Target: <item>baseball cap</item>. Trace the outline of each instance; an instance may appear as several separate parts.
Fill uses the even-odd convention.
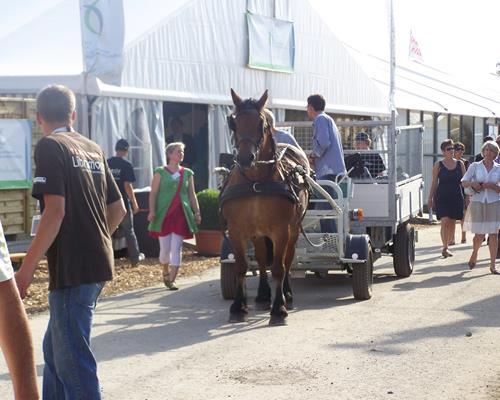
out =
[[[357,141],[365,141],[369,140],[369,137],[367,133],[365,132],[358,132],[360,133],[356,134],[355,139]]]
[[[115,151],[121,150],[126,151],[129,149],[129,143],[124,139],[119,139],[116,143],[115,147]]]

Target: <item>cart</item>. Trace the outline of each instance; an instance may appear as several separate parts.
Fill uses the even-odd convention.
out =
[[[356,299],[366,300],[372,297],[373,265],[383,255],[392,256],[395,274],[400,277],[411,276],[414,267],[416,234],[409,220],[422,213],[423,201],[422,156],[422,137],[423,127],[419,125],[393,128],[390,121],[361,121],[339,122],[338,126],[342,131],[343,144],[347,167],[350,177],[340,179],[336,182],[326,181],[310,181],[314,193],[303,222],[304,235],[299,236],[291,269],[295,275],[299,272],[313,272],[320,275],[335,271],[345,271],[352,274],[353,295]],[[221,253],[221,294],[226,299],[234,298],[236,279],[233,268],[234,258],[226,242]],[[312,126],[310,122],[286,122],[279,125],[289,129],[306,152],[311,150],[309,145],[312,141]],[[360,130],[368,131],[373,139],[373,150],[354,149],[354,137]],[[358,161],[363,157],[370,160],[377,159],[384,164],[384,168],[371,168],[372,171],[384,170],[375,177],[364,163]],[[253,251],[248,249],[249,269],[255,273],[258,267],[253,257]],[[334,232],[325,232],[324,225],[327,220],[335,221],[336,228]],[[329,203],[330,210],[317,209],[316,203]]]

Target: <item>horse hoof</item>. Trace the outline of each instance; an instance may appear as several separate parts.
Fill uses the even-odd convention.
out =
[[[269,322],[269,326],[282,326],[287,325],[287,321],[286,316],[282,315],[271,315]]]
[[[255,309],[259,311],[267,311],[271,309],[271,303],[269,302],[256,302],[255,305]]]
[[[230,313],[229,323],[239,323],[246,322],[247,320],[247,314],[243,313]]]

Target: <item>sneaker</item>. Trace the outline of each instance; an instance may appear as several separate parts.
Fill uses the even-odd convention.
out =
[[[175,284],[175,282],[165,281],[165,285],[169,290],[173,291],[178,290],[178,288]]]
[[[145,260],[145,255],[143,253],[139,253],[139,255],[137,261],[135,261],[131,262],[132,267],[136,267],[138,266],[140,262]]]

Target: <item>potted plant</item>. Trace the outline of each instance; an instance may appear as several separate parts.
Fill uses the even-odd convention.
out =
[[[196,247],[197,251],[200,255],[219,255],[222,241],[223,239],[219,216],[219,191],[214,189],[206,189],[197,193],[197,197],[200,209],[201,217],[201,223],[199,227],[199,231],[195,234]]]

